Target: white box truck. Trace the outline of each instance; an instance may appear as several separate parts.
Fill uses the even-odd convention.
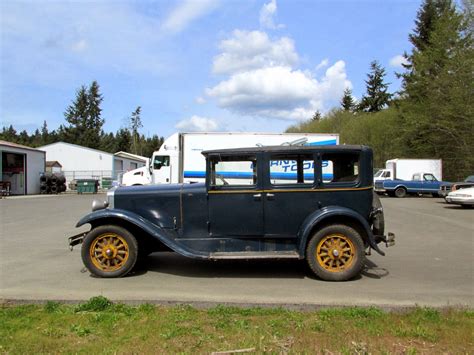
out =
[[[419,173],[431,173],[440,181],[442,181],[442,159],[392,159],[386,161],[386,168],[377,171],[374,176],[374,181],[385,180],[393,180],[397,179],[406,180],[411,180],[414,174]]]
[[[142,167],[125,173],[122,178],[121,185],[127,186],[168,183],[202,182],[205,178],[205,159],[201,152],[207,150],[215,149],[249,147],[256,146],[295,145],[339,145],[339,134],[287,133],[252,133],[230,132],[216,133],[200,132],[198,133],[176,133],[166,139],[158,151],[154,152],[148,166]]]

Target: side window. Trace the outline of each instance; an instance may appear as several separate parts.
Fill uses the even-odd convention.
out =
[[[341,183],[350,183],[352,184],[359,180],[359,154],[355,153],[327,153],[322,155],[322,168],[323,182],[324,184]]]
[[[160,167],[168,167],[170,163],[170,157],[168,156],[155,156],[153,164],[153,169],[158,170],[162,168]]]
[[[424,176],[424,180],[427,181],[431,182],[433,181],[437,181],[437,179],[431,174],[425,174]]]
[[[314,160],[311,154],[277,154],[271,156],[269,163],[270,177],[270,181],[272,185],[297,184],[312,184],[314,181]]]
[[[216,157],[211,160],[210,183],[211,187],[228,186],[243,186],[245,187],[257,185],[257,164],[255,156],[219,156],[221,157]]]

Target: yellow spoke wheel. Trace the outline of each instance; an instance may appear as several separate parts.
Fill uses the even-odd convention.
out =
[[[315,231],[308,243],[306,249],[306,258],[308,265],[315,275],[323,280],[330,281],[345,281],[353,278],[360,274],[365,262],[365,246],[361,234],[354,228],[350,226],[342,224],[329,224]]]
[[[351,240],[347,236],[340,234],[332,234],[321,239],[316,248],[316,257],[318,262],[321,267],[330,272],[341,272],[349,268],[352,264],[354,260],[355,247]]]
[[[96,237],[94,241],[91,244],[89,251],[90,258],[95,267],[103,271],[108,272],[116,271],[124,266],[129,257],[129,246],[125,239],[121,236],[115,233],[106,233]]]
[[[82,259],[86,267],[94,276],[108,278],[122,277],[128,274],[133,268],[137,260],[138,250],[138,244],[136,238],[126,229],[120,226],[114,225],[104,225],[94,227],[85,237],[82,245],[81,252]]]

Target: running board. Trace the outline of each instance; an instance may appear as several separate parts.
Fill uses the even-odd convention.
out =
[[[299,254],[295,251],[285,251],[257,252],[254,251],[250,252],[219,252],[211,253],[209,258],[214,260],[223,259],[298,259],[300,258]]]

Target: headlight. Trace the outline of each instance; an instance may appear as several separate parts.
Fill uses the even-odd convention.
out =
[[[95,211],[107,208],[109,204],[108,201],[106,201],[94,199],[92,203],[92,211]]]
[[[112,189],[107,192],[108,206],[108,207],[113,208],[114,208],[114,197],[115,189],[116,188]]]

